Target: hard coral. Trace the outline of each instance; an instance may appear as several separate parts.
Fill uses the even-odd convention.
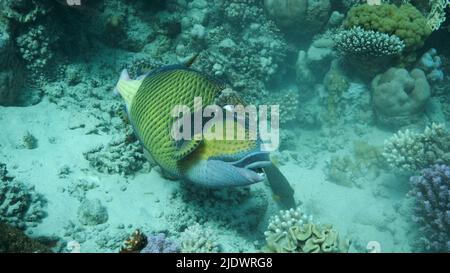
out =
[[[141,253],[178,253],[180,250],[176,242],[171,240],[163,233],[160,233],[156,235],[150,235],[146,238],[148,238],[148,242],[146,246],[141,250]]]
[[[334,230],[331,225],[323,224],[316,224],[312,222],[312,216],[303,213],[300,208],[282,211],[277,215],[273,216],[269,221],[269,225],[268,229],[265,233],[268,251],[281,252],[294,252],[315,253],[322,252],[326,253],[333,252],[348,252],[349,242],[340,238],[338,232]]]
[[[423,133],[416,133],[409,130],[400,131],[391,138],[386,141],[384,145],[384,152],[383,154],[389,164],[395,169],[403,171],[419,171],[434,164],[450,164],[450,134],[442,124],[433,124],[427,127]]]
[[[397,127],[417,122],[423,119],[424,109],[426,103],[430,97],[430,86],[424,72],[419,69],[413,69],[410,73],[406,69],[392,68],[386,72],[375,77],[372,82],[373,98],[373,106],[377,115],[378,123],[390,127]]]
[[[33,186],[28,185],[16,180],[14,177],[8,175],[5,164],[0,164],[0,222],[3,222],[20,229],[24,229],[35,226],[45,217],[45,213],[43,209],[45,201],[41,195],[36,192]]]
[[[431,33],[431,29],[427,23],[426,18],[415,7],[410,4],[405,4],[398,6],[391,4],[372,5],[364,4],[351,8],[344,23],[345,28],[361,27],[366,30],[371,30],[397,36],[402,40],[403,40],[406,46],[405,51],[413,51],[423,46],[424,42]]]
[[[419,242],[419,246],[423,248],[427,251],[436,252],[450,252],[450,167],[447,165],[435,165],[423,170],[420,176],[415,176],[410,179],[413,189],[411,193],[415,200],[414,216],[413,220],[419,225],[419,230],[422,236]]]

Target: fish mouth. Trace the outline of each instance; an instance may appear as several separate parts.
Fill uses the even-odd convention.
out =
[[[269,157],[269,154],[265,152],[255,152],[246,155],[238,160],[233,162],[214,159],[202,160],[185,170],[184,175],[186,179],[192,182],[213,188],[243,186],[245,186],[263,181],[267,178],[263,169],[272,164]]]
[[[265,152],[254,152],[247,155],[239,160],[234,162],[230,162],[230,164],[238,169],[239,173],[248,179],[252,183],[256,183],[261,181],[265,179],[265,173],[263,168],[268,166],[272,164],[270,158],[269,153]]]

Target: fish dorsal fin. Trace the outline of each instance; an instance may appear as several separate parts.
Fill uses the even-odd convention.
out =
[[[199,53],[196,53],[195,55],[190,58],[190,59],[185,62],[185,67],[189,68],[190,67],[191,67],[198,57],[199,55]]]
[[[131,105],[132,101],[143,81],[143,79],[135,80],[130,79],[130,78],[126,69],[124,69],[121,74],[119,81],[118,81],[115,89],[122,97],[126,103],[127,107],[128,110]]]

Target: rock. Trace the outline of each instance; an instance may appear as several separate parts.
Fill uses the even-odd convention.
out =
[[[103,206],[99,199],[94,199],[90,200],[86,199],[80,204],[78,211],[78,219],[83,225],[87,225],[92,226],[102,224],[108,221],[108,216],[107,207]]]

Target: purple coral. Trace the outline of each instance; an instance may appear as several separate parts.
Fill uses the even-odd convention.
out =
[[[179,252],[179,248],[176,242],[173,241],[166,237],[165,233],[160,233],[156,235],[148,235],[147,238],[147,244],[141,251],[141,253],[177,253]]]
[[[413,188],[412,193],[415,198],[415,206],[414,211],[415,215],[413,220],[420,225],[420,230],[423,236],[421,242],[426,250],[433,252],[450,252],[450,167],[446,165],[435,165],[431,167],[424,169],[421,176],[415,176],[410,178]]]

